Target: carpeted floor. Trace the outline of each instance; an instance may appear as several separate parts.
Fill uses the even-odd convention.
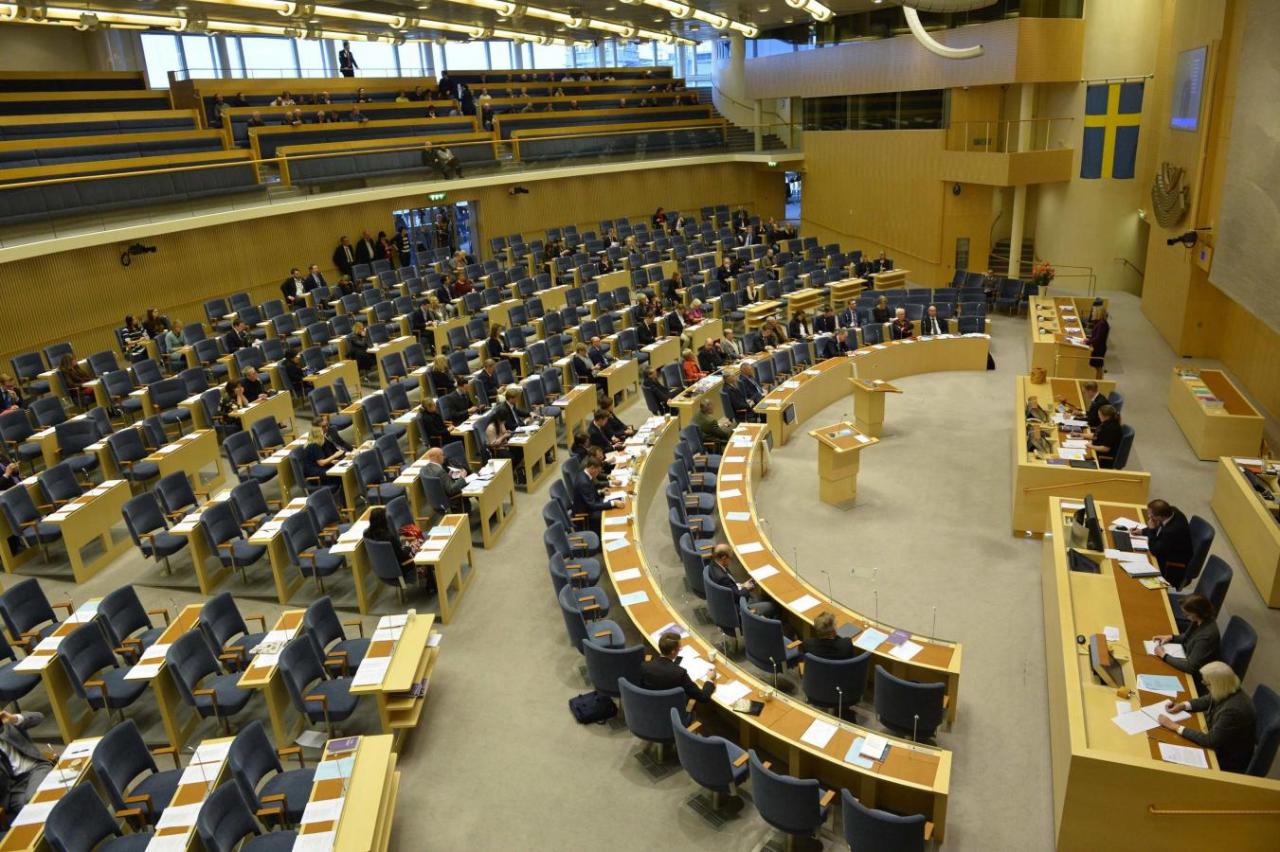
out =
[[[954,753],[947,848],[962,850],[1051,850],[1052,803],[1038,562],[1041,543],[1009,537],[1012,377],[1027,370],[1026,319],[994,318],[995,373],[923,375],[898,381],[905,392],[888,400],[884,440],[863,457],[857,505],[843,513],[817,501],[814,447],[802,433],[778,451],[757,499],[774,541],[807,578],[842,601],[902,626],[964,643],[958,720],[938,741]],[[637,759],[639,744],[623,727],[575,725],[565,702],[587,688],[554,601],[541,540],[545,488],[518,498],[518,512],[493,551],[476,550],[479,573],[445,634],[422,725],[410,738],[398,764],[403,773],[392,838],[394,849],[718,849],[753,850],[776,837],[749,804],[722,826],[712,825],[685,803],[699,791],[674,762],[652,772]],[[1214,464],[1197,461],[1164,406],[1173,354],[1141,314],[1136,298],[1113,295],[1111,376],[1126,396],[1125,419],[1138,432],[1131,466],[1152,471],[1152,493],[1210,520]],[[32,566],[23,573],[40,574],[51,599],[88,597],[132,581],[148,606],[178,607],[200,601],[186,554],[177,557],[172,578],[130,551],[81,588],[71,583],[65,565]],[[1221,534],[1212,549],[1238,569],[1222,617],[1241,614],[1259,631],[1259,647],[1246,683],[1280,684],[1280,617],[1265,608],[1226,540]],[[662,570],[666,592],[690,613],[696,602],[683,590],[663,511],[652,512],[642,534],[649,560]],[[278,614],[265,563],[244,584],[237,578],[226,583],[246,613]],[[147,698],[131,714],[159,741],[158,716]],[[340,606],[355,611],[349,581],[338,580],[331,590]],[[346,728],[356,733],[377,721],[369,705]],[[815,423],[849,414],[846,401],[816,416]],[[393,593],[378,600],[377,613],[400,611]],[[623,411],[629,421],[644,419],[642,403]],[[830,829],[822,838],[829,849],[844,846]],[[309,585],[294,598],[303,607],[314,593]],[[434,602],[417,597],[408,604],[431,611]],[[39,733],[52,740],[57,732],[48,721]],[[38,692],[24,707],[44,709]],[[260,700],[247,713],[266,719]]]

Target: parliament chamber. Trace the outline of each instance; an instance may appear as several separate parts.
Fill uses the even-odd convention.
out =
[[[332,5],[261,0],[0,5],[0,850],[832,849],[915,850],[1275,849],[1280,813],[1280,309],[1270,290],[1275,105],[1265,86],[1280,15],[1266,0],[812,0],[743,4],[690,0],[591,0],[569,9],[483,0],[350,0]]]

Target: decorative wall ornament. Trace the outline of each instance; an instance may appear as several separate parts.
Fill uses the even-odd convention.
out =
[[[1154,179],[1151,192],[1152,203],[1156,222],[1164,228],[1170,228],[1182,221],[1189,208],[1190,187],[1182,182],[1186,170],[1164,161]]]

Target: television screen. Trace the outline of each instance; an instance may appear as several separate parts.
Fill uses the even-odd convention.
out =
[[[1198,127],[1201,96],[1207,51],[1207,47],[1203,46],[1179,53],[1177,61],[1173,90],[1173,100],[1171,112],[1171,127],[1176,130],[1195,131]]]

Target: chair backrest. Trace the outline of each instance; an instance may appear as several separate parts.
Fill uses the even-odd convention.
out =
[[[878,718],[883,724],[919,738],[931,738],[943,718],[944,711],[943,704],[946,688],[943,683],[921,683],[902,679],[890,674],[880,665],[875,666],[875,707]]]
[[[93,785],[86,783],[74,786],[56,802],[44,821],[44,837],[54,852],[77,852],[99,848],[99,843],[108,837],[119,837],[123,834],[116,819],[103,803]]]
[[[171,515],[189,508],[194,508],[197,504],[197,499],[190,480],[185,471],[176,471],[163,477],[157,481],[154,492],[164,510]]]
[[[1252,758],[1246,770],[1247,774],[1257,777],[1264,777],[1268,775],[1278,749],[1280,749],[1280,696],[1270,687],[1261,684],[1256,687],[1253,698],[1256,722],[1256,744]]]
[[[0,616],[11,636],[18,637],[33,629],[50,622],[56,623],[57,619],[44,591],[35,578],[30,578],[19,582],[0,594]],[[11,489],[0,496],[6,496],[13,491],[26,492],[25,488]]]
[[[1229,620],[1221,638],[1220,654],[1223,662],[1227,663],[1243,682],[1256,648],[1258,638],[1256,630],[1241,616],[1233,615]]]
[[[1195,592],[1207,598],[1213,605],[1215,614],[1220,612],[1233,576],[1233,569],[1220,556],[1212,555],[1207,560],[1203,571],[1195,587]]]
[[[814,779],[800,779],[776,773],[765,767],[753,748],[749,753],[749,762],[753,799],[760,815],[769,825],[788,834],[807,836],[813,834],[822,823],[822,814],[819,804],[820,790],[818,781]]]
[[[145,772],[156,773],[158,768],[134,720],[126,718],[111,728],[102,738],[94,749],[91,759],[95,772],[105,788],[113,806],[118,810],[128,807],[125,800],[130,784]]]
[[[1124,424],[1121,428],[1121,437],[1115,452],[1114,461],[1114,468],[1120,470],[1125,468],[1131,451],[1135,436],[1135,431],[1131,426]]]
[[[845,840],[852,850],[893,850],[897,852],[923,852],[925,845],[924,829],[926,820],[924,815],[918,814],[903,816],[865,806],[846,789],[841,791],[842,809],[842,821]]]
[[[260,720],[254,720],[243,727],[236,735],[228,751],[228,764],[236,784],[251,807],[256,808],[260,805],[257,791],[260,781],[270,773],[284,770]]]
[[[832,660],[809,654],[804,656],[803,691],[810,702],[821,707],[851,707],[861,700],[867,682],[871,653],[869,651],[845,660]]]
[[[633,683],[627,678],[619,678],[618,687],[626,723],[632,734],[647,741],[664,743],[674,741],[675,735],[672,725],[672,710],[676,710],[677,718],[684,719],[684,707],[688,699],[681,687],[662,690],[645,689]]]
[[[704,788],[727,794],[734,785],[733,769],[727,740],[717,736],[705,737],[690,731],[684,723],[679,710],[672,708],[669,712],[671,725],[675,738],[677,755],[681,765],[693,780]]]
[[[754,664],[767,672],[782,671],[786,664],[786,650],[781,621],[759,615],[751,611],[744,602],[740,602],[739,610],[746,656]]]
[[[38,482],[41,491],[49,502],[54,503],[69,502],[82,495],[84,490],[68,463],[62,462],[41,472],[38,476]]]
[[[200,617],[200,626],[205,632],[214,648],[223,649],[232,638],[249,632],[246,624],[230,592],[224,592],[211,597],[202,607]]]
[[[254,444],[261,453],[281,447],[286,443],[276,418],[266,417],[254,421],[250,427],[250,431]]]
[[[596,689],[612,696],[619,696],[619,679],[624,678],[634,683],[639,683],[641,668],[645,654],[645,648],[639,645],[621,648],[612,648],[595,641],[589,637],[581,643],[588,677]]]
[[[309,705],[303,700],[311,683],[324,678],[324,669],[312,639],[307,635],[300,635],[288,643],[281,653],[279,660],[280,673],[283,678],[295,709],[307,717],[309,709],[315,711],[320,709],[316,702]]]
[[[687,533],[681,535],[680,539],[676,542],[689,588],[699,597],[705,597],[706,593],[703,584],[703,558],[692,538]]]
[[[375,575],[378,579],[387,584],[399,588],[404,585],[404,575],[392,544],[388,542],[369,539],[366,538],[363,543],[369,563]]]
[[[65,667],[74,689],[82,698],[91,697],[98,699],[104,697],[96,687],[90,692],[84,683],[93,679],[93,675],[105,669],[116,667],[116,658],[101,628],[94,622],[81,625],[64,637],[58,646],[57,652]]]
[[[271,510],[259,483],[253,479],[249,479],[234,486],[230,493],[230,502],[238,518],[241,523],[271,514]]]
[[[152,628],[149,615],[132,585],[126,585],[113,590],[103,597],[99,603],[97,614],[102,618],[102,625],[112,645],[118,647],[135,632]]]
[[[149,453],[143,443],[141,434],[134,428],[124,428],[108,436],[107,441],[109,450],[118,466],[123,462],[136,462],[144,458]]]
[[[208,852],[232,852],[245,836],[260,834],[260,830],[254,819],[252,811],[239,785],[233,784],[221,784],[209,794],[200,810],[196,826],[203,845]]]
[[[1197,515],[1192,515],[1189,521],[1189,530],[1192,546],[1192,554],[1186,568],[1183,581],[1184,586],[1197,578],[1202,570],[1212,546],[1216,533],[1215,529],[1207,520]]]
[[[304,623],[322,650],[327,649],[332,643],[345,639],[345,633],[330,597],[326,595],[319,598],[308,605],[304,615]]]

